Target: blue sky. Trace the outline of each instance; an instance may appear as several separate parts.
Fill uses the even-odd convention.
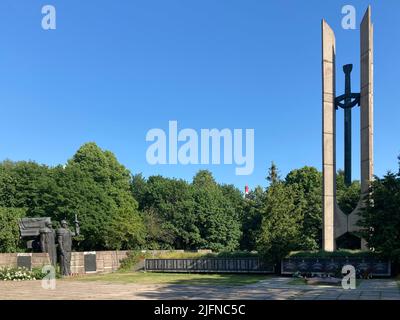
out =
[[[398,121],[400,115],[399,60],[400,0],[372,1],[288,1],[223,0],[75,1],[49,1],[3,0],[0,4],[0,106],[1,110],[0,143],[0,159],[31,160],[50,165],[64,164],[84,142],[94,141],[101,147],[113,151],[119,160],[134,173],[142,172],[146,176],[157,174],[190,180],[197,170],[206,168],[212,170],[218,182],[233,183],[239,187],[265,185],[265,175],[271,161],[275,161],[283,176],[292,169],[310,165],[321,169],[321,46],[320,22],[324,17],[336,32],[338,74],[337,95],[344,90],[341,64],[354,63],[352,87],[355,91],[359,86],[359,24],[368,4],[372,4],[372,15],[375,28],[375,173],[382,176],[388,169],[397,170],[397,156],[400,152]],[[146,132],[153,128],[168,129],[168,120],[178,120],[178,128],[232,128],[255,128],[255,169],[251,176],[235,176],[235,165],[148,165],[145,156],[149,143],[145,141]],[[46,4],[55,5],[57,12],[57,30],[44,31],[41,27],[41,7]],[[353,163],[354,179],[359,177],[359,110],[353,112]],[[357,9],[357,30],[341,29],[342,6],[352,4]],[[343,111],[338,116],[337,166],[343,167],[343,137],[342,130]]]

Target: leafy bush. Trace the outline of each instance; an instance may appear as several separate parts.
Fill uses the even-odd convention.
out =
[[[346,258],[344,257],[353,258],[367,258],[380,257],[380,254],[376,252],[356,250],[351,250],[342,249],[332,252],[322,251],[324,250],[316,251],[302,251],[292,252],[286,257],[295,258],[293,257],[306,258],[330,258],[341,257]]]
[[[217,258],[244,258],[257,257],[261,256],[256,252],[242,251],[224,251],[222,252],[216,253],[215,256]]]
[[[43,272],[42,270],[44,269],[40,268],[33,268],[32,271],[32,273],[36,280],[40,280],[44,278],[44,277],[48,275],[48,272]],[[55,273],[56,279],[58,279],[62,278],[62,276],[60,272],[59,268],[56,268],[56,275]]]
[[[148,253],[136,250],[134,251],[129,251],[126,258],[122,260],[119,269],[121,271],[131,271],[134,267],[136,265],[141,261],[150,256],[149,255]]]
[[[42,272],[42,268],[33,268],[31,272],[33,276],[36,280],[40,280],[44,278],[46,275],[47,274]]]
[[[213,258],[240,258],[253,257],[257,257],[260,255],[256,252],[240,251],[231,251],[213,252],[209,253],[205,252],[189,251],[181,252],[171,251],[169,252],[164,252],[156,256],[156,258],[165,259],[190,259]]]
[[[32,280],[36,280],[37,273],[34,272],[22,267],[23,268],[7,267],[2,267],[4,268],[0,268],[0,280],[7,281],[15,281]]]
[[[193,251],[185,251],[185,252],[170,250],[172,251],[165,251],[154,256],[154,258],[165,259],[192,259],[203,258],[209,255],[208,253]]]
[[[33,268],[32,270],[22,267],[14,268],[16,267],[2,267],[4,268],[0,268],[0,280],[7,281],[11,281],[34,280],[40,280],[44,278],[48,273],[42,271],[42,268]],[[57,270],[56,273],[56,279],[62,278],[61,277],[61,273],[60,275],[59,270]]]

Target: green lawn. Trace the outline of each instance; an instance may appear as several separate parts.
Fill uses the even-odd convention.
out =
[[[66,279],[65,281],[98,281],[126,283],[147,284],[167,284],[190,285],[216,285],[239,286],[257,283],[258,281],[266,279],[271,276],[264,275],[234,274],[197,274],[175,273],[164,273],[142,272],[117,272],[113,273],[105,274],[88,275]]]

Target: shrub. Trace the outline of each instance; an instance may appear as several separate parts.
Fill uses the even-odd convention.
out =
[[[0,268],[0,280],[7,281],[17,281],[30,280],[34,280],[38,279],[35,276],[35,272],[34,272],[22,267],[23,268],[7,267],[2,267],[4,268]]]
[[[222,251],[224,252],[220,252],[215,255],[216,258],[255,258],[260,256],[257,252],[241,251]]]
[[[207,253],[200,252],[194,251],[183,251],[185,252],[170,250],[172,251],[166,251],[155,255],[154,258],[163,259],[198,259],[202,258],[207,257],[211,254]]]
[[[44,278],[45,275],[46,277],[46,274],[42,272],[42,269],[40,268],[33,268],[31,272],[33,276],[36,280],[40,280]]]
[[[298,251],[292,252],[286,257],[295,258],[293,257],[304,258],[333,258],[338,257],[347,258],[345,257],[352,258],[367,258],[380,257],[380,253],[368,251],[354,250],[349,250],[342,249],[332,252],[322,251],[324,250],[316,251]]]
[[[126,258],[122,260],[119,269],[121,271],[131,271],[134,267],[136,265],[142,260],[148,257],[148,254],[137,250],[133,251],[129,251]]]
[[[255,252],[241,251],[232,251],[210,252],[212,253],[204,252],[188,251],[180,252],[171,251],[167,252],[164,252],[156,256],[156,258],[165,259],[197,259],[220,258],[236,258],[259,257],[259,254]]]

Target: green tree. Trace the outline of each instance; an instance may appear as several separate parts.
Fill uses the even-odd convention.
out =
[[[143,216],[146,232],[145,240],[145,244],[147,249],[155,250],[160,249],[171,248],[175,238],[175,235],[171,232],[173,232],[164,221],[153,208],[149,208],[143,212]]]
[[[359,224],[362,228],[362,235],[367,241],[369,247],[381,252],[388,257],[400,263],[400,178],[398,174],[389,172],[382,178],[376,177],[372,184],[371,193],[365,198],[366,206],[360,213],[361,218]]]
[[[11,207],[15,206],[15,196],[16,194],[14,178],[11,173],[11,169],[16,165],[10,161],[4,161],[0,163],[0,206]]]
[[[280,181],[280,177],[278,169],[275,163],[273,162],[271,162],[271,165],[268,171],[268,176],[267,174],[266,180],[271,184],[273,184],[279,181]]]
[[[165,248],[188,249],[210,248],[216,250],[232,250],[237,247],[240,234],[240,224],[239,217],[243,208],[243,199],[240,191],[230,185],[217,185],[210,172],[202,170],[197,173],[191,185],[183,180],[166,178],[159,176],[151,176],[146,180],[140,175],[133,176],[131,189],[135,198],[139,200],[139,207],[143,212],[147,233],[147,245],[153,247]],[[159,230],[156,236],[154,231],[157,226]]]
[[[7,207],[26,208],[26,214],[31,217],[47,215],[44,209],[46,205],[48,191],[51,187],[51,181],[49,177],[49,168],[31,161],[29,162],[24,161],[18,162],[5,161],[0,164],[0,205]]]
[[[77,212],[82,224],[82,233],[84,237],[81,243],[82,248],[133,249],[144,243],[144,226],[142,218],[138,210],[138,205],[131,192],[131,174],[116,158],[110,151],[103,151],[94,143],[87,143],[82,146],[68,163],[62,174],[62,179],[57,179],[62,188],[59,193],[67,202],[67,206],[58,207],[58,212],[65,214],[70,221]]]
[[[230,204],[234,209],[236,213],[239,217],[239,219],[242,219],[244,214],[244,207],[245,205],[244,196],[242,192],[232,184],[221,184],[223,185],[219,185],[220,188],[225,201],[229,202]]]
[[[302,212],[303,220],[301,221],[302,235],[302,239],[299,245],[303,250],[315,250],[322,246],[322,174],[315,168],[306,166],[302,168],[293,170],[286,176],[285,180],[286,184],[292,186],[296,194],[296,199],[297,205]]]
[[[344,171],[342,170],[338,170],[336,178],[337,200],[338,205],[344,214],[349,214],[355,209],[359,202],[361,197],[361,187],[359,181],[353,181],[350,186],[345,186]]]
[[[139,206],[142,211],[149,228],[152,228],[156,220],[159,223],[165,237],[158,238],[159,246],[162,248],[188,249],[197,248],[199,244],[200,232],[196,225],[196,219],[194,213],[194,205],[192,191],[192,187],[184,180],[165,178],[161,176],[152,176],[146,181],[140,176],[135,176],[132,181],[132,187],[133,193],[139,200]],[[153,217],[146,217],[151,213]]]
[[[257,243],[258,250],[272,262],[278,262],[291,251],[298,249],[301,238],[301,229],[300,224],[303,218],[301,213],[301,209],[296,204],[296,193],[292,186],[287,185],[283,182],[279,181],[271,185],[267,190],[265,200],[265,204],[262,210],[262,216],[261,231]]]
[[[151,206],[149,205],[147,197],[149,193],[147,180],[145,179],[141,173],[132,176],[131,183],[131,191],[134,198],[138,203],[139,209],[139,210],[144,211],[147,207]]]
[[[217,251],[226,250],[230,251],[238,248],[240,236],[241,236],[239,214],[235,209],[234,205],[225,197],[221,187],[217,184],[209,171],[205,170],[200,170],[193,179],[193,188],[195,207],[196,224],[199,228],[201,237],[200,248],[208,248]]]
[[[19,219],[25,216],[25,210],[16,208],[10,208],[0,207],[0,252],[6,253],[9,252],[15,252],[19,251]]]
[[[243,250],[247,250],[249,251],[256,250],[257,243],[261,230],[262,214],[266,196],[266,192],[261,186],[257,186],[254,190],[250,191],[247,196],[244,200],[244,213],[241,218],[242,230],[242,236],[240,242],[240,248]]]

